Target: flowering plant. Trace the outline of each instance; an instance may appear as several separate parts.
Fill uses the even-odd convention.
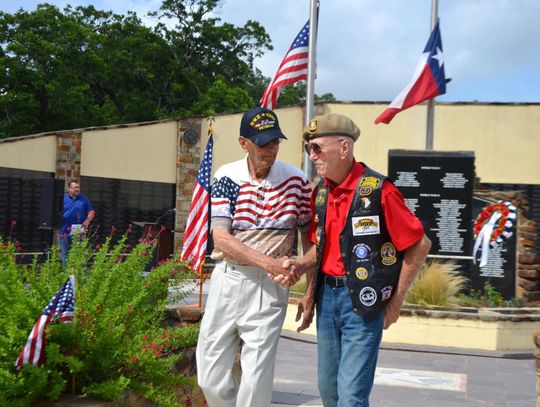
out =
[[[155,248],[152,243],[142,242],[127,253],[124,237],[112,248],[109,239],[94,253],[86,240],[74,239],[64,270],[61,266],[55,250],[51,259],[42,265],[37,265],[37,259],[30,267],[15,264],[13,244],[0,245],[0,305],[4,311],[0,315],[0,406],[27,406],[39,399],[56,400],[63,393],[72,392],[109,400],[119,398],[126,390],[131,389],[162,406],[179,406],[178,385],[192,384],[192,379],[173,374],[175,364],[181,356],[180,349],[196,344],[197,326],[176,326],[164,330],[162,324],[165,307],[169,301],[177,301],[189,292],[185,280],[188,275],[183,264],[175,259],[162,263],[145,275],[144,270]],[[15,371],[14,362],[43,307],[70,274],[75,275],[75,311],[72,324],[52,324],[47,328],[45,363],[40,367],[25,364],[20,371]],[[172,299],[170,292],[179,293]]]

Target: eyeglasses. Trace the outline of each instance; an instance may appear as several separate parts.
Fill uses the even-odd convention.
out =
[[[310,155],[313,153],[318,156],[324,149],[328,148],[328,146],[321,146],[321,145],[314,142],[309,142],[304,144],[304,148],[307,154]],[[344,139],[335,140],[339,142],[344,141]]]

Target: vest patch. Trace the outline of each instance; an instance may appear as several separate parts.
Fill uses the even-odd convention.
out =
[[[322,227],[318,226],[315,231],[316,245],[319,246],[322,232]]]
[[[355,236],[370,235],[380,234],[380,224],[379,217],[377,214],[376,216],[354,217],[351,218],[353,235]]]
[[[371,194],[373,190],[371,187],[367,186],[363,186],[358,189],[359,196],[367,196]]]
[[[360,207],[365,210],[369,208],[371,204],[371,200],[367,197],[362,197],[360,200]]]
[[[387,266],[396,263],[397,259],[396,254],[397,252],[395,247],[392,243],[388,242],[382,245],[381,250],[382,263]]]
[[[362,179],[360,183],[361,186],[367,186],[376,189],[380,186],[381,180],[378,178],[370,176],[362,178]]]
[[[353,252],[356,257],[357,258],[361,260],[367,258],[371,250],[371,249],[368,245],[361,243],[356,245],[355,245],[353,249]]]
[[[368,277],[368,271],[366,268],[362,267],[358,267],[356,270],[356,277],[360,280],[366,280]]]
[[[327,189],[325,188],[320,188],[317,195],[315,202],[315,205],[318,206],[324,206],[326,203],[326,195]]]
[[[377,298],[377,294],[375,290],[371,287],[365,287],[360,291],[359,298],[361,303],[366,306],[371,306],[376,302]]]
[[[386,286],[381,289],[381,301],[386,301],[391,298],[393,289],[393,286]]]

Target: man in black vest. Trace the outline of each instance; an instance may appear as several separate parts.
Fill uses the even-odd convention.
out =
[[[361,132],[352,120],[341,114],[331,113],[316,117],[310,121],[303,134],[306,148],[321,178],[312,198],[312,213],[311,240],[315,245],[298,262],[288,261],[286,265],[296,270],[297,274],[307,273],[308,289],[298,309],[297,322],[303,314],[303,321],[298,331],[307,328],[311,322],[314,306],[317,312],[318,384],[324,407],[369,406],[369,396],[373,383],[382,330],[397,321],[407,291],[429,252],[431,243],[425,234],[421,223],[408,209],[401,194],[390,180],[354,159],[353,147]]]

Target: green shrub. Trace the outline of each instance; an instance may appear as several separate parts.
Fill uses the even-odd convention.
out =
[[[144,270],[151,258],[154,248],[151,243],[141,243],[126,254],[125,237],[112,248],[107,241],[95,254],[86,241],[73,243],[64,271],[59,262],[55,251],[48,262],[39,266],[36,261],[30,266],[16,265],[13,244],[0,244],[0,305],[4,311],[0,315],[0,405],[27,406],[38,399],[56,400],[61,394],[73,391],[104,399],[115,399],[129,388],[164,406],[180,405],[175,395],[178,385],[192,383],[189,379],[173,374],[174,363],[181,357],[179,350],[196,343],[197,327],[176,327],[165,329],[160,326],[167,301],[177,301],[188,293],[185,268],[175,259],[159,265],[144,277]],[[66,324],[57,323],[49,325],[46,336],[46,361],[40,368],[25,364],[19,372],[14,369],[14,363],[40,313],[71,273],[75,276],[75,315],[72,323]],[[173,299],[169,292],[172,287],[177,293]]]
[[[434,260],[428,263],[424,264],[418,276],[411,286],[406,296],[405,302],[412,304],[425,305],[434,305],[443,306],[454,305],[456,302],[456,296],[466,285],[467,279],[459,274],[456,269],[456,264],[452,262],[442,262]]]
[[[512,307],[518,307],[523,306],[523,302],[516,298],[506,301],[504,299],[501,293],[496,290],[488,281],[484,286],[482,290],[477,290],[471,289],[468,294],[460,294],[457,298],[458,304],[462,306],[481,307],[499,307],[503,306]]]

